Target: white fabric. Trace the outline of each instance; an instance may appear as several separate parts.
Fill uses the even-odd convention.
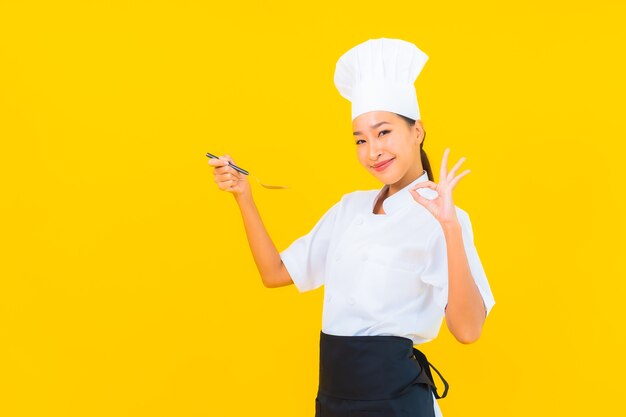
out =
[[[336,63],[334,78],[335,85],[341,95],[352,103],[351,115],[353,120],[361,114],[371,111],[388,111],[403,115],[415,120],[421,119],[414,83],[417,77],[428,60],[428,56],[413,44],[399,39],[379,38],[368,40],[352,48],[343,54]]]
[[[384,214],[373,214],[375,203],[388,186],[378,190],[359,190],[346,194],[323,215],[309,233],[297,239],[279,254],[299,292],[305,292],[325,285],[322,330],[328,334],[353,336],[360,335],[395,335],[409,338],[417,345],[434,339],[438,335],[445,313],[448,285],[447,254],[444,235],[440,224],[430,212],[413,199],[408,190],[415,184],[429,180],[425,172],[401,190],[383,200]],[[469,215],[459,207],[455,206],[462,229],[462,236],[472,275],[482,296],[488,313],[495,303],[488,281],[473,241],[473,234]],[[437,195],[434,190],[420,188],[419,193],[430,199]],[[436,416],[442,416],[436,400],[434,401]]]

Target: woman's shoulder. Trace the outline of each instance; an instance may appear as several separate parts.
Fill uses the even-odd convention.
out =
[[[368,204],[372,201],[377,190],[355,190],[341,195],[339,199],[334,198],[334,203],[329,207],[328,211],[346,212],[347,211],[361,211],[364,207],[368,207]]]
[[[345,205],[353,206],[354,207],[359,206],[363,206],[369,204],[373,201],[374,196],[380,191],[372,188],[372,190],[356,190],[349,192],[345,194],[341,197],[341,202]]]

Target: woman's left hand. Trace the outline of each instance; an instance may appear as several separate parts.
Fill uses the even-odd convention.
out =
[[[470,172],[469,168],[460,174],[455,176],[457,170],[466,158],[462,156],[448,174],[447,171],[447,159],[449,152],[449,148],[446,148],[443,155],[440,173],[440,181],[438,184],[432,181],[426,181],[418,183],[409,189],[409,191],[415,200],[426,208],[441,224],[448,223],[458,222],[455,207],[452,196],[452,192],[459,180]],[[438,196],[432,200],[425,198],[416,191],[418,188],[429,188],[435,190]]]

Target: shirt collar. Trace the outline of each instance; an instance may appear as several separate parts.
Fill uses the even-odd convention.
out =
[[[387,197],[383,202],[383,209],[386,214],[392,214],[409,205],[417,203],[409,191],[411,187],[418,183],[423,182],[428,180],[428,175],[426,171],[423,171],[423,174],[406,186],[392,195]],[[384,194],[389,187],[386,183],[377,194],[372,203],[370,212],[374,213],[374,208],[380,196]]]

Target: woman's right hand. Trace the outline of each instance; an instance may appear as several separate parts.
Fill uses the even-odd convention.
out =
[[[226,154],[218,157],[220,159],[210,158],[208,161],[209,165],[214,166],[214,180],[222,191],[231,192],[235,197],[250,194],[250,187],[247,176],[237,171],[228,164],[229,160],[232,164],[236,164],[228,154]]]

